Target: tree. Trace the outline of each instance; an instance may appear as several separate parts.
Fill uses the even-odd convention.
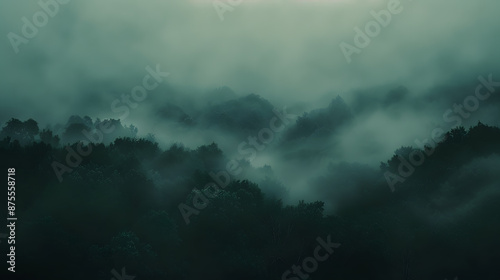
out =
[[[2,139],[6,137],[11,137],[11,141],[17,140],[23,146],[28,144],[34,142],[35,136],[39,134],[39,130],[37,122],[32,119],[28,119],[27,121],[23,122],[17,119],[13,118],[8,121],[0,134],[0,136]]]
[[[53,135],[53,133],[51,130],[45,129],[41,131],[39,135],[40,139],[42,142],[52,146],[53,147],[58,147],[59,145],[60,139],[58,135]]]

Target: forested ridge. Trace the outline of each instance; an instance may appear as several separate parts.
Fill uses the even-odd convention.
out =
[[[398,173],[398,156],[407,157],[415,148],[403,147],[395,152],[394,157],[383,162],[378,170],[354,163],[330,164],[322,176],[311,181],[311,188],[323,193],[322,201],[296,201],[290,205],[283,203],[280,190],[273,192],[270,188],[287,188],[271,178],[257,183],[245,178],[254,168],[247,162],[241,161],[243,172],[217,193],[209,197],[206,207],[189,217],[187,224],[178,206],[183,204],[193,207],[193,195],[214,179],[208,174],[224,169],[228,160],[217,144],[213,143],[190,149],[179,143],[162,150],[152,135],[147,139],[136,137],[137,127],[121,125],[120,120],[111,120],[118,128],[104,143],[63,145],[61,139],[74,139],[70,131],[83,129],[73,123],[66,126],[63,135],[57,135],[49,129],[39,129],[37,121],[10,119],[1,130],[0,152],[2,170],[14,167],[16,171],[16,210],[19,218],[17,230],[17,266],[24,268],[16,275],[45,275],[47,279],[104,279],[110,279],[110,270],[126,268],[127,274],[143,279],[281,279],[283,273],[313,254],[319,237],[341,244],[307,279],[444,279],[452,273],[461,275],[461,279],[488,279],[498,271],[500,227],[497,222],[500,217],[498,164],[500,156],[500,129],[480,123],[469,129],[461,127],[450,130],[421,166],[391,192],[383,175],[387,172]],[[92,150],[59,181],[54,170],[53,161],[65,162],[68,151]],[[336,206],[327,214],[324,207],[333,200]],[[338,173],[343,174],[343,182],[335,178]],[[296,274],[282,279],[300,279]],[[261,184],[268,184],[266,193],[261,188]],[[90,118],[79,118],[92,123]]]

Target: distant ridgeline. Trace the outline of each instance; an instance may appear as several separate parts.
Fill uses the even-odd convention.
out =
[[[401,158],[407,160],[416,149],[402,146],[378,171],[356,163],[332,164],[319,176],[310,180],[310,192],[319,194],[322,202],[293,201],[287,206],[281,200],[286,197],[286,189],[273,174],[271,167],[254,168],[248,163],[240,163],[246,171],[207,202],[194,201],[203,205],[204,210],[191,216],[190,224],[186,225],[177,207],[181,203],[193,205],[193,190],[199,190],[211,182],[210,172],[224,169],[228,159],[215,143],[188,150],[179,143],[163,151],[153,139],[138,139],[135,126],[123,126],[119,120],[109,120],[117,128],[98,144],[84,145],[88,153],[59,181],[51,164],[68,156],[69,149],[77,150],[82,147],[74,142],[85,141],[85,130],[90,132],[104,121],[74,116],[64,125],[40,130],[36,121],[11,119],[3,127],[0,133],[1,170],[16,168],[16,210],[18,214],[16,260],[19,274],[27,277],[43,275],[48,279],[57,279],[78,272],[82,279],[110,279],[109,270],[126,267],[127,274],[143,279],[281,279],[283,273],[316,251],[318,237],[331,236],[331,242],[343,244],[325,261],[320,263],[317,271],[299,274],[316,279],[369,279],[374,275],[379,279],[398,279],[409,274],[415,279],[445,278],[449,273],[486,279],[497,270],[499,256],[500,178],[498,170],[500,159],[500,128],[479,124],[467,130],[461,127],[449,131],[438,145],[419,152],[428,155],[423,163],[408,176],[408,166],[401,167]],[[337,101],[323,110],[311,112],[298,119],[285,137],[296,140],[299,135],[314,135],[309,125],[333,130],[338,123],[330,123],[330,115],[340,116],[347,121],[350,113]],[[389,191],[384,175],[388,172],[405,179],[396,185],[394,194]],[[469,262],[480,247],[482,262]],[[224,118],[223,114],[209,113],[209,118]],[[7,207],[6,201],[2,199],[0,207]],[[329,205],[330,214],[325,213],[325,205]],[[308,133],[298,133],[302,129]]]

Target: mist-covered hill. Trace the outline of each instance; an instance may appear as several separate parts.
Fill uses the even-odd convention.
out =
[[[465,0],[212,0],[165,1],[149,0],[39,0],[35,1],[3,1],[0,10],[0,74],[0,163],[4,195],[0,197],[4,223],[0,233],[0,279],[197,280],[201,279],[338,280],[435,280],[500,279],[500,223],[500,174],[500,51],[500,0],[469,1]]]
[[[21,202],[16,209],[21,218],[18,224],[19,255],[18,266],[31,268],[20,273],[25,276],[42,274],[48,277],[56,278],[71,274],[77,267],[79,272],[75,279],[105,279],[111,267],[127,267],[127,273],[149,279],[230,279],[237,277],[244,279],[275,279],[314,250],[318,236],[341,244],[314,275],[315,280],[333,276],[340,279],[400,279],[409,276],[414,279],[444,279],[450,270],[466,278],[494,279],[500,245],[494,237],[500,234],[499,219],[500,179],[497,171],[500,161],[500,129],[480,124],[469,129],[457,128],[447,132],[436,147],[427,146],[424,150],[408,147],[399,148],[391,159],[384,159],[379,169],[355,162],[332,163],[315,174],[301,174],[308,178],[308,189],[318,199],[304,201],[288,197],[293,190],[273,170],[273,166],[255,167],[249,161],[229,159],[216,143],[202,145],[195,149],[186,148],[180,143],[163,149],[150,140],[116,134],[109,144],[82,142],[64,146],[57,135],[49,129],[40,130],[36,121],[11,119],[1,130],[0,153],[4,169],[17,166],[16,196]],[[76,123],[88,129],[108,120],[94,121],[90,118],[71,117],[63,130],[64,140]],[[328,121],[324,114],[338,111],[338,99],[326,108],[311,112],[312,117]],[[116,120],[110,122],[120,129],[128,130]],[[412,164],[418,160],[417,153],[426,157],[422,163]],[[58,262],[58,270],[51,269],[54,261]],[[291,131],[300,123],[298,118]]]

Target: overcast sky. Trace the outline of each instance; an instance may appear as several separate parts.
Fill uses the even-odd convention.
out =
[[[244,1],[223,14],[223,21],[218,15],[212,1],[191,1],[73,0],[59,9],[27,44],[20,44],[16,53],[7,35],[11,32],[22,36],[23,16],[33,22],[33,17],[41,8],[36,1],[4,1],[0,10],[0,32],[5,37],[1,44],[0,121],[13,117],[37,119],[40,123],[63,122],[69,115],[82,114],[104,117],[117,117],[110,109],[111,102],[142,82],[146,66],[160,64],[161,69],[171,74],[156,94],[163,94],[168,100],[169,88],[196,99],[202,94],[217,87],[228,86],[240,95],[255,93],[280,106],[305,102],[305,109],[321,107],[339,93],[350,105],[356,102],[369,107],[378,93],[370,89],[385,89],[402,85],[408,88],[408,96],[392,111],[376,104],[359,121],[360,126],[349,132],[359,137],[374,127],[382,128],[384,134],[397,132],[408,127],[416,128],[408,140],[427,132],[439,119],[444,110],[466,97],[456,92],[424,99],[434,88],[441,86],[449,87],[474,86],[479,75],[485,76],[496,71],[499,60],[498,17],[500,2],[493,0],[477,2],[458,0],[432,1],[428,0],[400,1],[400,14],[393,14],[390,22],[360,53],[351,55],[349,64],[339,46],[343,42],[354,45],[355,27],[363,29],[373,18],[371,11],[387,10],[389,0],[327,1],[286,0],[274,1]],[[395,137],[389,141],[397,145],[402,139]],[[435,102],[421,103],[431,98]]]

